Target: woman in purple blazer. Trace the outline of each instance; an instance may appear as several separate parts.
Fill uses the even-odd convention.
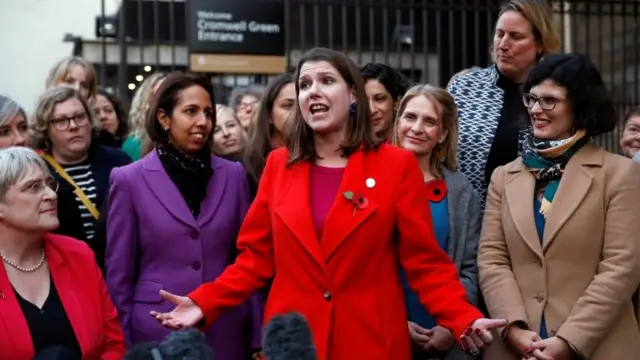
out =
[[[140,342],[161,340],[169,333],[148,314],[152,310],[170,311],[174,306],[160,297],[159,290],[164,289],[173,293],[188,293],[202,284],[214,280],[235,259],[235,241],[245,214],[250,204],[247,180],[241,164],[228,161],[211,155],[212,128],[215,124],[215,110],[212,103],[213,95],[208,84],[201,79],[175,72],[168,76],[159,89],[149,112],[146,128],[154,149],[140,161],[113,171],[111,175],[107,230],[106,279],[111,296],[119,311],[128,347]],[[246,303],[234,309],[205,333],[209,344],[218,360],[243,360],[260,347],[263,304],[262,299],[256,294]]]

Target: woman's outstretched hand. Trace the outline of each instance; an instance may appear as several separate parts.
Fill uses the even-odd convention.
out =
[[[461,337],[460,341],[462,349],[474,356],[476,356],[493,342],[493,337],[491,333],[491,329],[500,328],[506,326],[509,322],[505,319],[490,319],[482,318],[477,320],[469,327],[465,331]]]
[[[183,328],[193,327],[205,317],[200,307],[187,297],[176,295],[160,289],[160,297],[177,305],[171,312],[161,313],[151,310],[150,315],[157,319],[163,326],[169,329],[176,330]]]

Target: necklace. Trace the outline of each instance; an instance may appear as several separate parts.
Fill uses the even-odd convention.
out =
[[[18,270],[24,272],[33,272],[40,268],[43,264],[46,258],[45,252],[42,248],[42,253],[40,261],[34,266],[30,268],[25,268],[13,262],[7,258],[1,253],[0,252],[0,256],[4,262]]]

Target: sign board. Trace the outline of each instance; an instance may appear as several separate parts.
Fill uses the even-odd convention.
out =
[[[187,0],[186,7],[187,47],[189,51],[190,67],[192,71],[207,72],[255,73],[281,73],[286,71],[285,42],[285,17],[284,0]]]

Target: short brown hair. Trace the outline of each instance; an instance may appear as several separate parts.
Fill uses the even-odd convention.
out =
[[[354,89],[356,101],[356,111],[347,124],[347,137],[341,147],[342,155],[347,157],[362,147],[365,151],[376,148],[381,144],[381,140],[376,137],[374,133],[367,97],[364,88],[364,82],[355,63],[345,55],[332,49],[318,47],[310,50],[303,55],[298,64],[294,77],[296,96],[300,92],[298,80],[300,76],[300,69],[306,62],[328,61],[338,72],[348,85]],[[296,108],[294,117],[286,137],[286,145],[289,151],[289,159],[288,164],[315,159],[317,155],[313,138],[313,131],[304,121],[299,103]]]
[[[433,175],[437,177],[442,177],[442,173],[440,169],[440,164],[450,171],[457,171],[458,121],[457,108],[454,100],[450,93],[441,88],[425,84],[419,84],[409,89],[405,94],[400,101],[395,121],[393,143],[395,145],[399,145],[398,123],[409,101],[418,96],[423,96],[434,103],[435,107],[439,113],[439,117],[442,127],[447,131],[447,135],[444,141],[440,146],[444,157],[440,159],[437,151],[432,151],[430,159],[430,170]]]
[[[75,98],[80,101],[86,113],[92,128],[92,142],[97,141],[96,138],[99,131],[99,127],[94,115],[94,111],[90,107],[87,101],[79,92],[72,88],[64,87],[53,87],[42,93],[37,102],[35,110],[30,120],[31,136],[31,143],[35,149],[43,150],[50,153],[52,144],[49,138],[49,125],[55,109],[56,105],[67,101],[70,99]]]
[[[170,117],[178,101],[179,96],[182,91],[193,86],[200,86],[209,94],[213,107],[215,103],[214,95],[211,84],[202,77],[191,74],[187,74],[180,72],[174,72],[167,75],[167,76],[154,97],[146,116],[145,125],[147,136],[142,146],[142,154],[145,155],[149,153],[156,143],[168,143],[168,131],[161,126],[157,118],[158,111],[161,110]],[[211,133],[204,147],[211,150],[212,146],[213,131]],[[215,110],[213,113],[213,128],[215,128],[216,120]]]

